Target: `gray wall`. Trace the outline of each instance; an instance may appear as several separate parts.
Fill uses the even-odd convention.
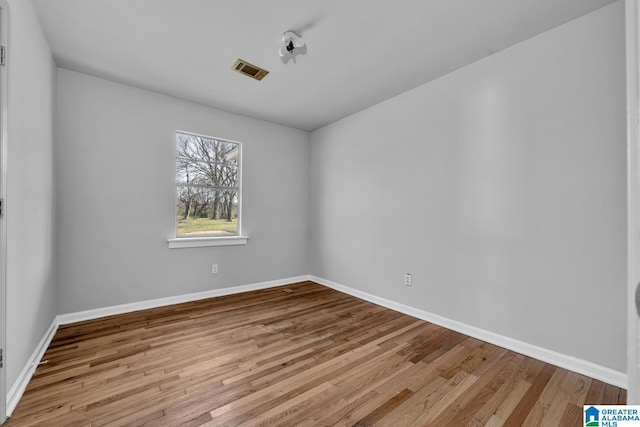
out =
[[[59,68],[58,73],[58,200],[57,245],[60,294],[60,313],[71,312],[151,299],[291,277],[308,273],[307,261],[309,133],[218,110]],[[242,228],[250,238],[248,245],[187,249],[168,249],[166,239],[175,233],[175,130],[181,130],[243,142],[243,185]],[[211,275],[211,265],[219,263],[219,274]]]
[[[310,273],[369,293],[622,371],[625,367],[625,144],[623,3],[619,2],[317,131],[312,134],[229,113],[62,69],[57,71],[57,120],[53,120],[56,71],[30,2],[9,0],[12,10],[8,187],[8,384],[10,388],[55,314],[290,277]],[[174,228],[174,133],[176,129],[244,141],[244,231],[252,237],[246,246],[169,250],[166,243]],[[414,274],[414,287],[402,286],[404,272]],[[593,345],[593,336],[606,338],[606,346]],[[220,264],[220,274],[211,276],[210,263]]]
[[[621,371],[626,371],[626,318],[625,314],[626,228],[624,27],[622,2],[618,2],[312,133],[311,140],[311,174],[310,273],[368,293]],[[413,273],[413,287],[403,287],[404,272]]]
[[[7,160],[7,315],[7,391],[11,388],[53,319],[57,313],[57,294],[54,279],[53,243],[54,239],[53,176],[55,69],[51,54],[30,1],[18,0],[9,0],[11,21],[9,38],[8,87],[9,104]]]

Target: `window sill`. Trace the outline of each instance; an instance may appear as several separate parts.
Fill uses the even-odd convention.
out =
[[[247,236],[227,236],[223,237],[203,237],[181,238],[171,238],[167,239],[169,249],[182,248],[207,247],[218,246],[241,245],[247,244],[249,237]]]

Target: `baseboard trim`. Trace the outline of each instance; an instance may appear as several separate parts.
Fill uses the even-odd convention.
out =
[[[32,376],[35,371],[58,328],[57,318],[54,319],[37,346],[15,382],[7,394],[6,415],[8,419],[11,416],[23,394]]]
[[[309,280],[309,275],[288,278],[232,287],[211,290],[200,292],[156,299],[101,308],[72,313],[62,314],[57,316],[60,325],[95,319],[108,316],[121,314],[153,308],[193,301],[215,297],[230,295],[269,288]]]
[[[373,303],[464,334],[554,365],[569,370],[579,373],[622,388],[628,388],[628,381],[626,373],[618,371],[587,361],[501,335],[421,310],[416,308],[392,301],[321,278],[311,275],[309,280],[353,296]]]
[[[437,315],[416,308],[392,301],[315,276],[306,275],[283,279],[225,288],[108,307],[56,316],[47,330],[7,395],[7,418],[11,416],[23,394],[34,372],[60,325],[158,307],[209,298],[236,294],[306,281],[312,281],[336,290],[373,303],[441,326],[543,361],[605,382],[620,387],[627,388],[627,374],[574,357],[520,341]]]
[[[306,275],[283,279],[225,288],[150,300],[72,313],[57,315],[54,319],[7,395],[7,419],[11,416],[25,391],[28,384],[60,325],[68,324],[86,320],[92,320],[102,317],[181,303],[222,296],[243,293],[256,290],[260,290],[310,280],[310,276]]]

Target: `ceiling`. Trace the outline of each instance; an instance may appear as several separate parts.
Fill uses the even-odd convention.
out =
[[[234,112],[301,129],[311,131],[445,74],[613,2],[608,0],[257,0],[32,0],[58,66]],[[297,31],[307,41],[307,53],[285,64],[278,55],[282,33],[288,30]],[[239,57],[271,72],[261,81],[257,81],[230,70]]]

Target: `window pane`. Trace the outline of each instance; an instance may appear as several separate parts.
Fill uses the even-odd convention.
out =
[[[232,164],[210,163],[202,161],[178,159],[176,171],[176,183],[179,185],[192,185],[212,187],[233,187],[237,190],[238,184],[238,164]]]
[[[234,191],[184,186],[177,186],[177,218],[176,237],[219,236],[238,235],[238,192]]]
[[[176,143],[178,160],[197,160],[211,163],[232,164],[238,164],[239,158],[239,144],[237,143],[194,135],[177,133]]]
[[[176,189],[177,193],[176,226],[176,237],[222,236],[239,235],[238,205],[240,190],[240,143],[203,136],[176,132]]]

